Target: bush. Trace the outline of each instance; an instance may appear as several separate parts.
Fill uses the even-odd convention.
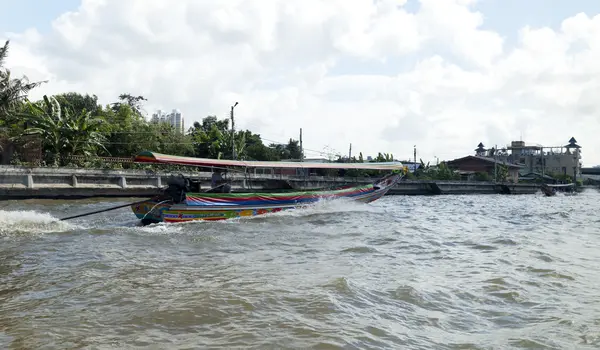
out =
[[[490,181],[491,179],[490,175],[486,172],[479,172],[475,173],[474,177],[476,181]]]

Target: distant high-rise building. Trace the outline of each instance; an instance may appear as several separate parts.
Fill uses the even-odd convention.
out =
[[[185,131],[184,120],[181,113],[179,109],[173,109],[171,113],[168,114],[161,110],[157,110],[157,112],[152,115],[151,122],[156,123],[167,123],[173,127],[177,131],[182,133]]]
[[[171,125],[175,128],[175,130],[183,132],[183,119],[181,113],[178,109],[173,109],[171,114],[169,116],[169,121]]]

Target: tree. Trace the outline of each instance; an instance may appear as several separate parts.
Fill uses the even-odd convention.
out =
[[[298,140],[294,140],[290,138],[288,143],[285,148],[287,156],[290,159],[300,160],[302,157],[302,151],[299,145],[299,141]]]
[[[90,112],[94,115],[101,115],[102,111],[102,106],[98,104],[98,99],[96,95],[88,95],[90,94],[83,95],[79,93],[75,92],[68,92],[70,93],[65,93],[54,96],[60,104],[63,109],[70,109],[73,114],[78,114],[84,110]]]
[[[273,158],[272,160],[277,161],[279,161],[283,159],[289,159],[289,153],[286,148],[286,146],[282,144],[270,143],[268,147],[272,150],[272,154]]]
[[[384,153],[379,152],[378,155],[372,162],[391,162],[394,160],[392,154]]]
[[[131,108],[134,113],[138,116],[142,117],[142,101],[147,101],[147,99],[142,96],[134,96],[128,93],[119,95],[119,102],[112,103],[112,107],[115,112],[119,110],[124,103]]]
[[[430,168],[430,163],[429,161],[426,165],[421,158],[420,160],[419,158],[420,164],[420,165],[414,172],[415,177],[421,179],[431,179]]]
[[[0,48],[0,123],[5,123],[14,118],[14,110],[22,103],[26,100],[29,92],[36,87],[44,83],[45,81],[30,83],[26,76],[20,79],[12,78],[9,70],[4,67],[5,60],[8,55],[9,41],[6,41],[3,47]]]
[[[71,115],[68,110],[62,108],[56,98],[44,95],[43,100],[37,103],[28,102],[26,112],[21,115],[25,119],[26,127],[22,135],[39,135],[47,155],[51,162],[56,165],[62,165],[65,157],[71,155],[84,155],[88,156],[96,154],[97,149],[104,149],[105,138],[99,131],[104,120],[93,116],[85,110],[75,115]]]
[[[146,144],[146,149],[152,149],[161,153],[185,156],[194,156],[194,148],[190,137],[180,132],[177,132],[173,126],[165,123],[149,123],[148,126],[149,134],[145,137],[153,140],[151,145]]]
[[[27,99],[28,94],[31,90],[45,82],[45,81],[31,83],[24,75],[21,79],[11,77],[11,72],[4,66],[9,50],[9,45],[10,41],[6,41],[4,45],[0,48],[0,151],[4,150],[2,143],[18,135],[22,129],[22,127],[16,114],[22,109],[24,103]]]
[[[435,180],[456,180],[460,178],[460,176],[453,171],[453,170],[449,168],[446,162],[441,162],[436,168],[432,169],[430,169],[429,174],[430,172],[430,177]]]
[[[502,165],[498,165],[497,170],[497,181],[502,182],[506,182],[508,181],[509,173],[508,168],[506,165],[500,164]]]
[[[223,158],[224,154],[231,155],[229,138],[227,136],[227,123],[219,123],[215,116],[209,116],[204,118],[201,123],[195,122],[193,126],[190,130],[190,135],[194,150],[195,157],[218,159]]]

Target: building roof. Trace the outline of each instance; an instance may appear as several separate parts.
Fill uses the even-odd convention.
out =
[[[573,137],[571,137],[570,141],[569,139],[569,144],[564,146],[564,147],[568,149],[571,148],[576,148],[578,149],[582,147],[578,145],[577,146],[577,142],[575,138]]]
[[[510,168],[522,168],[525,166],[511,163],[506,163],[502,161],[487,157],[469,155],[469,156],[464,157],[452,160],[447,162],[449,166],[450,165],[455,164],[460,162],[463,161],[471,159],[477,160],[483,162],[487,162],[493,164],[495,163],[499,165],[504,165]]]
[[[598,168],[594,167],[590,168],[589,167],[585,167],[580,169],[582,174],[596,175],[600,175],[600,167]]]
[[[543,178],[549,180],[555,180],[553,177],[545,174],[543,175],[539,173],[535,172],[531,172],[523,175],[520,175],[520,178],[524,180],[527,179],[532,178],[530,179],[537,178]]]

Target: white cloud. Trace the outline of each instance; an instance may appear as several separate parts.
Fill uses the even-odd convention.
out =
[[[212,113],[225,118],[231,103],[238,101],[236,125],[262,134],[265,139],[285,141],[296,136],[302,126],[305,148],[321,151],[326,144],[345,154],[351,142],[354,154],[374,155],[381,150],[408,159],[416,143],[419,157],[448,159],[471,153],[478,143],[505,145],[523,135],[527,141],[549,145],[562,145],[573,135],[583,146],[585,164],[600,164],[599,118],[600,102],[596,94],[600,85],[600,18],[581,14],[565,19],[560,28],[521,28],[515,48],[506,45],[501,34],[483,28],[485,16],[474,9],[475,0],[423,0],[416,14],[404,10],[405,0],[232,0],[228,1],[196,0],[163,1],[155,0],[84,0],[78,9],[55,18],[50,32],[40,34],[34,29],[8,36],[13,40],[8,64],[16,74],[27,74],[32,80],[51,79],[34,95],[72,91],[97,94],[103,102],[111,102],[121,93],[142,94],[150,100],[146,110],[181,108],[188,124]],[[349,61],[364,70],[349,71]],[[346,67],[343,74],[336,70],[342,60]]]

